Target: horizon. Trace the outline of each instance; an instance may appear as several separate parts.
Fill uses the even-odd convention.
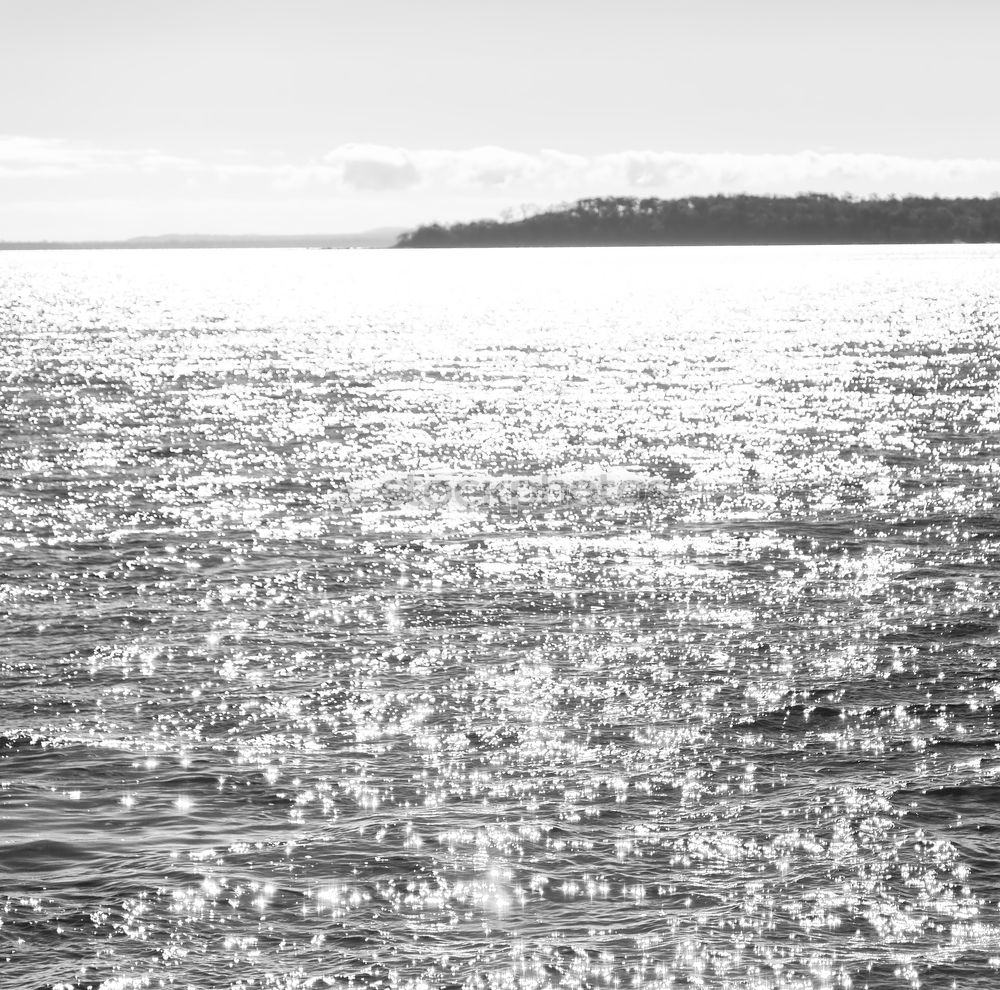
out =
[[[805,189],[832,194],[988,196],[1000,190],[1000,135],[982,123],[992,118],[993,39],[1000,30],[1000,8],[966,0],[951,5],[947,22],[936,4],[887,0],[874,7],[855,0],[803,13],[792,0],[772,0],[752,7],[730,0],[699,3],[626,0],[611,17],[598,0],[550,0],[544,5],[486,0],[474,10],[456,0],[436,0],[417,9],[399,0],[372,0],[363,6],[292,0],[279,11],[265,0],[194,0],[136,5],[123,0],[47,0],[5,9],[9,53],[0,69],[0,83],[20,97],[0,115],[0,241],[123,240],[163,230],[199,230],[221,235],[317,235],[464,221],[591,196],[793,195]]]
[[[433,222],[408,226],[388,224],[363,230],[311,232],[284,231],[275,233],[198,231],[145,233],[123,238],[100,238],[28,240],[0,238],[0,249],[20,248],[111,247],[173,247],[196,246],[186,242],[211,241],[240,241],[248,243],[239,246],[266,246],[249,242],[292,241],[289,247],[316,246],[347,247],[389,247],[402,235],[440,224]],[[955,202],[1000,199],[1000,193],[983,196],[949,197],[887,194],[864,197],[851,194],[841,195],[804,191],[793,194],[759,194],[725,193],[686,197],[648,197],[666,202],[674,201],[742,197],[783,200],[820,196],[843,202],[928,201]],[[504,216],[473,218],[472,222],[503,225],[536,216],[562,212],[586,199],[613,199],[621,197],[596,197],[535,207],[530,212],[523,207],[520,215],[509,209]],[[307,245],[306,241],[341,241],[345,243],[324,245],[315,244]],[[460,226],[465,221],[451,221],[440,226]]]
[[[0,239],[0,246],[12,244],[35,244],[39,245],[52,244],[122,244],[157,241],[209,239],[230,240],[333,239],[395,234],[402,232],[407,229],[398,225],[385,225],[364,230],[309,232],[285,231],[274,233],[262,233],[258,231],[238,232],[196,231],[170,231],[138,234],[129,237],[104,239],[88,238],[72,241],[55,239],[31,241],[7,239]]]

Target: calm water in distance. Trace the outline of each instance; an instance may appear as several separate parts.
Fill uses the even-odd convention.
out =
[[[1000,982],[1000,605],[1000,248],[918,247],[393,252],[198,251],[2,253],[0,269],[0,987],[391,988],[989,988]]]

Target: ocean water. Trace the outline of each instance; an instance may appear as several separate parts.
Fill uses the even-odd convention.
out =
[[[1000,510],[1000,248],[962,247],[543,250],[446,252],[186,251],[0,253],[0,987],[138,988],[824,988],[995,987],[1000,981]]]

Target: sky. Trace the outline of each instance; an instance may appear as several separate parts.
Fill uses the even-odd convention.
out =
[[[987,195],[1000,191],[1000,116],[995,69],[1000,7],[996,0],[402,0],[0,0],[0,240],[117,238],[168,233],[333,233],[506,215],[594,195],[680,196],[720,192]]]

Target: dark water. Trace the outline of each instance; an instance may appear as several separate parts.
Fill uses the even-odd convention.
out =
[[[956,248],[407,252],[179,252],[0,254],[0,634],[0,984],[4,987],[609,987],[816,988],[994,987],[1000,978],[1000,614],[1000,402],[1000,250]]]

